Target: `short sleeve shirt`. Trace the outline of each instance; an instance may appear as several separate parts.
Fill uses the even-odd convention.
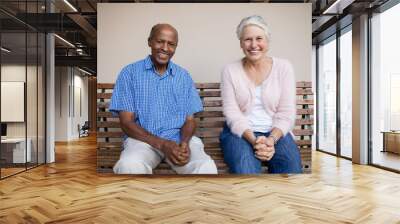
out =
[[[164,74],[160,75],[157,73],[149,55],[143,60],[128,65],[121,70],[116,82],[110,104],[110,111],[116,115],[121,111],[133,112],[136,118],[135,122],[150,133],[156,136],[179,143],[180,141],[180,130],[184,123],[187,117],[203,110],[202,103],[193,81],[189,73],[184,69],[170,61]]]

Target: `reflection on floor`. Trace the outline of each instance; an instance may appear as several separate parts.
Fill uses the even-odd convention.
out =
[[[398,154],[393,153],[389,152],[374,151],[373,158],[373,164],[374,164],[386,167],[393,169],[399,170],[400,172],[400,155]]]
[[[346,147],[342,147],[341,150],[341,155],[345,157],[352,158],[352,148]]]
[[[25,170],[25,168],[1,168],[1,175],[2,179],[4,177],[6,177],[11,175]]]
[[[21,163],[4,163],[4,161],[1,161],[0,164],[1,167],[0,172],[0,177],[3,178],[19,173],[36,167],[39,165],[35,162]]]

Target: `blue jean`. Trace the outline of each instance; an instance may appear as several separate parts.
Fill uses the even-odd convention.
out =
[[[261,161],[255,157],[255,152],[251,144],[246,139],[239,137],[231,132],[228,126],[225,124],[224,128],[220,136],[220,140],[225,162],[229,167],[231,173],[240,174],[260,174],[263,161]],[[275,146],[275,153],[270,161],[265,162],[268,168],[268,173],[302,173],[302,169],[300,153],[296,144],[291,134],[289,133],[279,139]],[[254,132],[257,137],[263,135],[267,137],[271,134],[269,133]]]

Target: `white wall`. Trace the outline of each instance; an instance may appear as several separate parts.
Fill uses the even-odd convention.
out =
[[[69,71],[68,67],[56,67],[55,70],[55,128],[55,141],[68,141],[68,136],[69,104],[68,99],[69,101],[69,89],[68,91],[70,80]]]
[[[29,66],[14,64],[7,65],[1,65],[1,81],[11,81],[26,82],[25,78],[26,72],[29,74],[36,74],[36,66]],[[36,123],[37,117],[36,113],[37,102],[36,104],[36,88],[27,88],[28,93],[27,94],[27,103],[30,108],[27,108],[27,119],[29,123],[28,126],[28,137],[30,137],[30,134],[34,132],[36,137]],[[25,126],[26,126],[25,122],[7,122],[7,137],[25,137]],[[36,80],[31,80],[30,75],[29,76],[29,87],[36,86]],[[9,108],[1,108],[1,110],[6,110]],[[24,110],[24,108],[21,109]]]
[[[81,72],[74,68],[68,67],[56,67],[55,94],[55,124],[56,126],[55,141],[70,141],[79,137],[78,128],[78,124],[83,125],[84,122],[88,120],[88,78],[83,76]],[[82,112],[80,114],[79,104],[81,106]]]
[[[195,82],[220,82],[220,70],[225,64],[239,59],[243,56],[235,33],[236,27],[242,18],[256,14],[263,16],[269,25],[272,34],[270,55],[289,59],[294,65],[297,80],[304,80],[311,81],[311,4],[298,3],[290,4],[242,3],[235,4],[203,3],[182,3],[164,4],[150,3],[124,4],[98,3],[98,53],[97,58],[98,82],[115,82],[116,77],[122,67],[130,63],[145,58],[150,52],[147,43],[147,38],[152,26],[158,23],[169,23],[178,29],[179,35],[179,43],[173,61],[189,70]]]
[[[83,74],[79,72],[77,75],[77,70],[75,70],[74,81],[73,86],[74,84],[74,96],[72,96],[74,100],[73,104],[74,104],[72,115],[71,125],[72,127],[71,133],[74,139],[79,137],[78,128],[78,123],[81,127],[83,125],[85,121],[88,121],[88,80],[87,76],[84,77],[79,74]]]

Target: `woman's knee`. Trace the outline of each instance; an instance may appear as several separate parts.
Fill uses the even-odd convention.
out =
[[[245,139],[234,134],[228,129],[224,129],[221,135],[220,139],[221,143],[221,147],[224,155],[224,160],[227,164],[229,168],[230,172],[238,174],[255,174],[261,172],[261,163],[256,157],[255,159],[254,150],[251,144]]]
[[[279,140],[275,146],[275,154],[269,162],[269,171],[273,173],[301,173],[302,171],[301,159],[299,150],[293,138],[290,134],[288,134]]]
[[[224,156],[224,161],[228,164],[229,168],[232,173],[243,174],[252,174],[261,172],[261,162],[255,157],[253,148],[246,140],[242,139],[238,139],[235,137],[233,137],[234,140],[230,142],[222,142],[222,149]],[[225,139],[225,141],[229,141],[231,139]]]
[[[231,172],[237,174],[257,174],[261,173],[261,161],[260,161],[253,155],[249,156],[244,156],[235,161],[232,162],[229,167]]]

